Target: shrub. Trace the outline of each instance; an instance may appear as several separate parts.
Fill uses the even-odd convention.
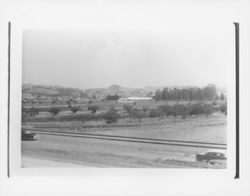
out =
[[[220,98],[223,102],[225,99],[225,95],[222,93],[221,92]]]
[[[144,112],[143,111],[136,108],[131,108],[133,109],[129,110],[129,112],[128,112],[130,117],[134,119],[139,119],[140,122],[142,120],[140,119],[146,116]]]
[[[106,96],[106,100],[112,100],[116,101],[120,98],[122,97],[116,94],[114,95],[110,95]]]
[[[142,109],[144,113],[145,113],[150,109],[146,106],[142,106],[144,107]]]
[[[169,105],[161,105],[157,107],[159,108],[157,109],[161,110],[164,115],[169,116],[173,115],[173,107]]]
[[[80,108],[81,107],[75,106],[70,108],[72,109],[71,110],[74,114],[77,113],[78,110],[79,112]]]
[[[163,114],[162,110],[157,108],[157,110],[155,107],[154,109],[150,109],[149,112],[149,117],[152,118],[159,117],[163,115]]]
[[[197,103],[192,105],[191,104],[191,109],[190,114],[193,115],[197,115],[202,114],[209,115],[213,113],[215,109],[214,109],[213,105],[209,104]]]
[[[208,104],[204,104],[203,107],[203,114],[208,115],[212,114],[214,110],[212,105]]]
[[[85,114],[69,115],[63,115],[58,118],[58,120],[67,121],[79,121],[83,122],[88,121],[94,121],[101,120],[103,119],[103,115],[101,114],[95,115],[91,113],[85,113]]]
[[[220,105],[220,111],[226,115],[227,115],[227,103]]]
[[[214,104],[214,106],[218,104],[216,100],[215,99],[212,103],[213,106]]]
[[[66,101],[67,104],[70,109],[71,107],[71,100]]]
[[[118,121],[119,116],[117,112],[116,111],[112,105],[108,112],[105,113],[103,117],[106,121],[106,123],[114,123]]]
[[[132,110],[134,105],[128,104],[124,104],[123,107],[123,109],[129,113],[130,110]]]
[[[94,115],[98,109],[98,106],[96,105],[89,105],[88,108],[88,110],[92,112]]]
[[[54,115],[56,115],[61,111],[60,108],[56,107],[51,107],[53,108],[50,108],[49,112]]]
[[[22,112],[22,114],[21,118],[22,122],[25,122],[27,120],[28,116],[28,114],[26,112]]]
[[[28,112],[30,116],[34,116],[39,114],[39,110],[40,109],[36,108],[33,107],[29,109]]]
[[[189,115],[190,113],[190,105],[179,104],[177,103],[173,105],[173,116],[175,116],[182,115],[180,116],[185,117]]]
[[[182,110],[180,115],[181,115],[182,118],[185,118],[190,115],[190,110],[191,112],[190,105],[186,105]]]
[[[196,103],[191,105],[191,109],[190,114],[193,115],[203,114],[203,110],[202,103]]]

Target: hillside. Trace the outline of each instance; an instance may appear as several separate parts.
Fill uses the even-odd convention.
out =
[[[117,85],[112,85],[106,88],[99,88],[83,89],[71,88],[56,86],[35,85],[29,84],[24,84],[22,87],[22,91],[23,95],[28,96],[26,97],[38,96],[42,95],[50,97],[50,96],[55,97],[55,96],[62,97],[67,97],[78,98],[76,97],[92,99],[91,98],[103,99],[108,95],[118,95],[122,97],[139,97],[152,96],[155,94],[156,90],[161,90],[164,88],[162,87],[156,87],[134,88],[130,88],[124,87]],[[217,92],[219,93],[223,92],[226,96],[226,88],[217,88]],[[188,88],[186,87],[179,87],[173,86],[175,87],[167,87],[170,88],[177,88],[181,89],[184,88]]]
[[[118,85],[112,85],[106,88],[101,88],[83,89],[85,90],[74,88],[70,88],[55,86],[31,85],[33,84],[24,84],[22,88],[22,93],[26,95],[35,96],[41,95],[48,96],[70,97],[92,98],[94,97],[98,99],[103,99],[108,95],[118,95],[122,97],[136,96],[140,96],[138,97],[153,95],[154,91],[150,91],[153,89],[148,89],[130,88],[122,87]]]

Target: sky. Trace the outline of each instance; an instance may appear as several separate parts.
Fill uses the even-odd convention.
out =
[[[23,49],[22,62],[23,72],[22,77],[23,83],[27,83],[47,85],[57,85],[84,89],[89,88],[98,88],[107,87],[114,84],[126,87],[137,88],[141,88],[151,86],[203,86],[209,84],[215,84],[218,86],[227,86],[227,72],[228,66],[234,64],[234,42],[233,35],[234,29],[232,24],[213,23],[198,21],[190,22],[183,21],[169,23],[165,25],[156,22],[153,27],[149,25],[128,25],[117,27],[112,26],[95,28],[47,29],[27,29],[23,31]]]

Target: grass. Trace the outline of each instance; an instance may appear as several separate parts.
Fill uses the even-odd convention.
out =
[[[185,119],[178,117],[171,117],[165,118],[161,117],[155,118],[146,118],[141,122],[128,118],[120,119],[117,123],[113,124],[107,124],[105,120],[97,121],[88,121],[83,123],[78,121],[66,121],[62,122],[56,121],[43,121],[26,122],[24,126],[44,128],[51,131],[57,131],[93,133],[101,134],[140,137],[167,139],[187,140],[194,141],[202,141],[213,142],[226,143],[226,126],[227,122],[225,114],[212,114],[214,115],[206,116],[202,115],[190,117],[190,116]]]

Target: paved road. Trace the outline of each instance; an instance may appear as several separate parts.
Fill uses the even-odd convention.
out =
[[[38,141],[22,141],[22,155],[25,159],[22,163],[24,167],[32,167],[32,160],[39,159],[53,161],[53,167],[55,167],[57,162],[59,167],[61,167],[61,163],[91,167],[153,167],[174,168],[183,167],[187,168],[194,167],[207,167],[206,163],[199,163],[195,161],[195,153],[207,150],[202,148],[171,146],[166,146],[151,144],[124,142],[101,140],[70,137],[46,135],[37,135]],[[41,167],[45,166],[42,163],[36,162],[33,166]],[[48,166],[49,162],[45,165]]]

